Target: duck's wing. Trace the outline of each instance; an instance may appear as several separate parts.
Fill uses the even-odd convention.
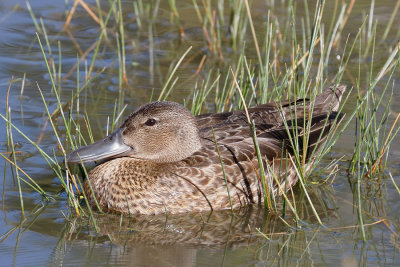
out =
[[[334,124],[341,119],[341,114],[337,113],[338,108],[343,94],[345,90],[345,86],[340,86],[336,88],[331,87],[327,89],[321,94],[317,95],[312,105],[308,99],[300,99],[290,102],[291,101],[269,103],[251,108],[248,111],[250,119],[255,125],[255,130],[261,150],[265,150],[266,154],[262,154],[269,159],[275,158],[282,153],[283,150],[293,154],[293,147],[295,144],[302,155],[307,155],[307,158],[311,155],[313,150],[323,143],[327,134]],[[238,111],[213,114],[207,114],[196,117],[202,139],[205,147],[210,146],[209,149],[215,148],[215,142],[224,145],[229,145],[233,147],[243,148],[249,142],[242,142],[252,136],[251,130],[248,123],[248,119],[244,111]],[[307,148],[307,153],[303,153],[303,147]],[[303,146],[303,142],[307,142],[306,146]]]
[[[261,123],[255,124],[255,130],[260,150],[262,155],[270,160],[280,157],[284,151],[288,151],[288,153],[293,154],[295,145],[302,156],[303,155],[304,143],[306,141],[307,157],[311,155],[314,149],[324,142],[327,135],[334,125],[343,117],[335,111],[330,113],[321,113],[316,115],[309,120],[303,118],[299,118],[282,122],[281,124]],[[216,144],[231,148],[235,155],[241,151],[247,151],[247,158],[254,157],[254,143],[250,127],[245,119],[242,120],[238,120],[234,123],[223,123],[201,129],[200,133],[203,143],[204,148],[211,151],[216,149]],[[262,121],[261,117],[258,122]]]
[[[337,112],[343,95],[346,88],[345,86],[340,86],[336,87],[331,87],[323,91],[321,94],[317,95],[313,103],[307,98],[290,101],[285,101],[268,103],[254,107],[248,109],[250,120],[254,122],[256,126],[263,127],[263,126],[270,127],[282,125],[286,121],[291,121],[305,117],[310,117],[310,113],[312,113],[312,117]],[[248,125],[248,120],[244,111],[240,109],[240,111],[211,114],[203,114],[196,117],[196,121],[199,129],[214,127],[225,124]]]

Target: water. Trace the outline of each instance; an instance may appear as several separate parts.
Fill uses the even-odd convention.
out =
[[[346,174],[347,159],[352,152],[354,140],[354,124],[343,135],[327,159],[345,157],[339,164],[340,169],[332,185],[321,184],[310,187],[310,193],[323,222],[320,227],[303,197],[299,195],[302,220],[297,229],[286,226],[278,217],[266,214],[258,207],[242,210],[233,217],[227,211],[192,215],[124,218],[98,215],[98,233],[87,222],[69,215],[66,198],[62,193],[59,199],[46,202],[28,186],[23,185],[24,206],[28,219],[22,223],[18,188],[14,174],[7,164],[2,181],[2,209],[0,213],[0,266],[78,266],[196,266],[273,265],[354,266],[358,265],[389,266],[399,265],[400,198],[387,174],[391,172],[396,182],[400,185],[399,138],[395,140],[389,152],[388,163],[384,175],[363,182],[364,220],[368,242],[362,242],[353,190],[355,179]],[[115,99],[123,98],[123,103],[129,104],[124,114],[128,114],[138,106],[148,101],[152,92],[157,96],[165,83],[171,63],[175,63],[186,49],[192,44],[191,58],[177,73],[179,80],[168,99],[180,102],[190,101],[196,83],[207,78],[207,69],[218,67],[225,72],[238,55],[227,45],[222,47],[225,57],[221,60],[207,47],[202,30],[191,1],[182,1],[177,5],[185,34],[182,40],[173,19],[167,2],[160,2],[158,15],[151,30],[138,29],[131,2],[122,2],[125,12],[127,70],[129,83],[122,97],[119,91],[117,45],[114,34],[109,33],[109,44],[102,47],[95,69],[107,68],[83,94],[81,108],[86,109],[97,140],[105,135],[107,118],[113,114]],[[52,113],[56,106],[56,102],[44,61],[35,34],[35,28],[24,1],[1,1],[0,9],[0,113],[5,115],[7,88],[12,75],[16,80],[11,87],[9,102],[13,123],[36,142],[41,137],[40,146],[47,152],[58,151],[57,142],[49,124],[45,127],[45,110],[38,90],[40,86]],[[58,58],[58,39],[61,43],[63,80],[59,89],[62,101],[69,101],[72,91],[76,91],[76,54],[82,55],[99,37],[99,26],[79,6],[71,22],[69,35],[63,29],[67,12],[73,4],[62,1],[32,1],[31,6],[37,18],[42,18],[50,41],[54,58]],[[17,158],[21,168],[31,176],[46,191],[55,194],[61,189],[60,183],[36,149],[17,133],[13,132],[18,151]],[[378,72],[390,54],[389,47],[396,42],[399,20],[396,16],[390,36],[384,43],[377,42],[374,73]],[[357,1],[342,36],[356,33],[370,7],[371,1]],[[395,5],[392,0],[375,3],[374,18],[378,19],[377,40],[381,37]],[[260,27],[266,24],[267,11],[273,4],[262,1],[252,1],[252,14],[259,38],[263,39]],[[358,72],[357,57],[351,60],[343,82],[351,87]],[[288,15],[281,1],[275,1],[274,13],[279,15],[279,22],[284,23]],[[0,152],[6,152],[6,124],[0,119]],[[94,51],[90,50],[87,61],[78,65],[82,82]],[[366,58],[362,70],[362,85],[367,83],[371,58]],[[400,94],[395,81],[392,111],[398,113]],[[305,14],[304,3],[298,3],[295,21],[300,23]],[[198,77],[192,79],[204,54],[209,60]],[[343,111],[351,113],[355,99],[353,95]],[[334,1],[329,1],[325,19],[328,23]],[[336,72],[337,62],[331,61],[329,71]],[[21,95],[21,79],[26,74],[25,88]],[[341,38],[337,51],[343,50],[345,38]],[[249,51],[249,59],[258,60],[254,51]],[[315,1],[310,1],[309,6],[313,15]],[[287,221],[293,223],[293,218],[288,214]],[[264,232],[268,238],[262,237],[258,231]],[[249,50],[253,49],[249,38]],[[393,75],[398,80],[398,71]],[[40,35],[44,44],[44,36]]]

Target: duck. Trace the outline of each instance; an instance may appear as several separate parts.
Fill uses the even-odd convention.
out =
[[[296,143],[305,173],[312,168],[316,155],[322,148],[330,131],[334,130],[343,115],[338,111],[346,86],[330,86],[312,100],[304,98],[262,104],[243,110],[205,114],[195,116],[183,105],[169,101],[157,101],[142,105],[129,115],[118,129],[103,139],[73,151],[66,158],[67,162],[74,163],[101,162],[87,174],[83,187],[88,203],[94,208],[105,212],[129,215],[140,214],[150,215],[188,213],[240,208],[252,204],[263,204],[266,184],[269,194],[280,195],[291,189],[299,180],[299,172],[295,164]],[[263,180],[260,166],[264,166],[265,182]],[[258,144],[259,154],[254,144],[255,139]],[[251,129],[249,122],[255,126]]]

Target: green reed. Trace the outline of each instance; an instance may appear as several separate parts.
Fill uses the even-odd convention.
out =
[[[231,196],[229,188],[228,178],[227,178],[224,166],[223,160],[220,153],[219,147],[215,134],[213,127],[212,129],[213,137],[215,144],[216,149],[218,154],[219,159],[225,183],[228,195],[230,207],[233,214],[234,210],[232,204]]]
[[[30,15],[34,24],[35,28],[37,32],[41,32],[41,28],[40,28],[35,15],[34,12],[33,12],[31,7],[29,1],[26,1],[27,8]]]
[[[9,110],[7,114],[8,116],[8,127],[7,132],[9,135],[9,143],[10,141],[9,147],[11,147],[12,158],[13,160],[14,166],[17,166],[17,164],[15,148],[13,136],[13,132],[11,126],[11,110]],[[22,219],[25,217],[24,203],[23,199],[23,195],[21,185],[21,177],[20,177],[18,168],[15,168],[15,173],[17,177],[17,182],[19,195]]]

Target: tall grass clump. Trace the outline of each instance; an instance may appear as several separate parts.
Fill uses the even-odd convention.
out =
[[[359,107],[356,112],[356,120],[354,152],[348,167],[350,173],[356,177],[355,195],[358,208],[358,215],[361,227],[362,238],[366,240],[363,215],[363,192],[362,185],[364,179],[369,179],[378,175],[386,168],[386,163],[391,144],[400,129],[400,124],[397,122],[400,116],[398,113],[394,119],[391,109],[393,93],[395,84],[393,78],[394,74],[400,70],[400,53],[399,55],[400,44],[397,43],[386,61],[376,74],[374,71],[374,63],[376,39],[376,28],[369,27],[370,34],[367,35],[371,37],[366,39],[367,45],[360,40],[358,52],[360,61],[362,56],[367,54],[362,50],[364,46],[367,50],[371,48],[371,62],[369,66],[369,73],[366,85],[361,85],[362,76],[361,69],[361,64],[359,63],[358,74],[356,84],[357,102]],[[378,85],[383,90],[378,93],[375,89]],[[397,184],[393,184],[397,189]]]

